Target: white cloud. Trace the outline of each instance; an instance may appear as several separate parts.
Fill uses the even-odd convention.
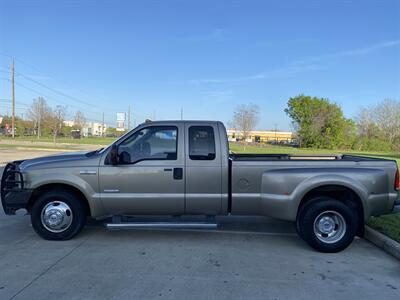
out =
[[[224,78],[206,78],[194,79],[178,82],[181,84],[194,84],[192,85],[211,84],[238,83],[243,82],[261,80],[281,78],[286,78],[299,73],[319,70],[323,68],[322,62],[327,59],[354,56],[365,54],[381,49],[393,47],[400,45],[400,40],[393,40],[375,44],[361,48],[346,50],[338,52],[314,56],[301,60],[295,61],[284,67],[249,75]]]
[[[356,56],[370,53],[380,49],[388,48],[400,45],[400,40],[391,40],[393,41],[388,41],[375,44],[361,48],[346,50],[333,53],[318,55],[307,58],[303,60],[296,61],[295,63],[300,64],[308,63],[312,62],[321,61],[326,59],[335,58],[354,56]]]
[[[283,78],[291,76],[298,73],[309,71],[319,70],[321,66],[315,65],[305,65],[301,66],[292,66],[284,67],[272,70],[244,76],[233,77],[227,78],[212,78],[194,79],[182,82],[186,83],[198,85],[203,84],[215,84],[232,83],[236,83],[250,81],[270,79],[277,78]]]

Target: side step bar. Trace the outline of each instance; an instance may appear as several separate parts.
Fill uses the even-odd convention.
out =
[[[192,222],[122,222],[120,223],[106,223],[105,226],[108,229],[144,229],[148,228],[153,229],[218,229],[218,223]]]

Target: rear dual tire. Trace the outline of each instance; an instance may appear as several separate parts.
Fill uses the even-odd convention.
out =
[[[297,218],[296,229],[301,238],[307,242],[310,246],[318,251],[328,253],[333,253],[341,251],[348,247],[353,240],[357,232],[358,220],[357,212],[342,202],[338,200],[328,197],[315,197],[304,204],[299,213]]]

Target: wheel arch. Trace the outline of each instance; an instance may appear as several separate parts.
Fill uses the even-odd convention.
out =
[[[35,188],[33,191],[31,196],[28,202],[27,208],[28,212],[30,212],[33,205],[37,198],[41,195],[47,192],[57,190],[61,190],[66,191],[72,193],[77,196],[77,198],[81,201],[85,208],[85,213],[87,216],[91,216],[92,209],[91,208],[88,200],[84,193],[76,187],[68,184],[62,183],[47,183],[49,184],[44,184]]]
[[[357,222],[358,226],[357,231],[357,235],[363,236],[364,232],[364,221],[365,215],[364,211],[365,209],[364,204],[362,200],[362,196],[353,189],[345,185],[339,184],[323,184],[313,188],[306,192],[300,201],[297,213],[297,218],[301,212],[306,203],[315,198],[320,196],[324,196],[332,198],[338,200],[342,202],[357,212],[358,218]]]

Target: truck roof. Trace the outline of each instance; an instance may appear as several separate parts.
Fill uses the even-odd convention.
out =
[[[220,121],[210,120],[160,120],[154,121],[148,120],[141,124],[141,125],[146,124],[170,124],[189,123],[196,123],[213,124],[218,123],[222,124],[224,123]]]

